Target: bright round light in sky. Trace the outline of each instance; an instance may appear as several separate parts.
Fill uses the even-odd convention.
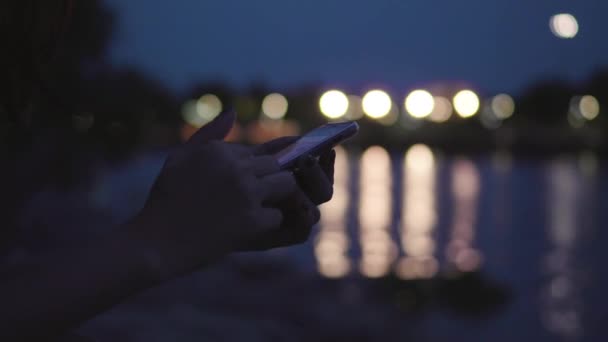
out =
[[[364,113],[371,118],[375,119],[379,119],[385,117],[390,113],[392,106],[392,101],[389,95],[385,92],[381,90],[372,90],[367,93],[363,98],[362,103]]]
[[[462,90],[456,94],[453,98],[454,108],[459,115],[463,118],[468,118],[474,116],[478,111],[480,107],[480,101],[478,95],[474,92],[470,90]]]
[[[429,117],[430,120],[437,123],[442,123],[448,121],[452,114],[453,108],[451,102],[448,98],[438,96],[434,98],[434,107],[432,112]]]
[[[586,95],[580,99],[579,108],[581,114],[585,119],[589,120],[593,120],[599,115],[600,111],[600,105],[598,100],[594,96],[590,95]]]
[[[265,116],[271,119],[276,120],[282,119],[286,115],[288,108],[288,102],[286,98],[282,95],[277,93],[273,93],[266,96],[262,103],[262,111]]]
[[[428,116],[432,113],[435,106],[435,101],[432,95],[428,91],[424,90],[415,90],[406,97],[405,103],[405,107],[407,111],[412,117],[420,119]]]
[[[349,101],[346,95],[342,92],[338,90],[330,90],[323,94],[320,99],[319,104],[320,109],[323,115],[331,119],[337,119],[345,115],[349,107]]]
[[[200,118],[203,122],[203,124],[208,122],[212,120],[219,115],[223,108],[221,100],[215,95],[211,94],[206,94],[201,97],[198,101],[196,106],[196,110]]]
[[[496,117],[496,118],[504,120],[512,116],[515,110],[515,103],[512,97],[506,94],[499,94],[492,99],[491,104],[491,108]]]
[[[579,30],[579,26],[577,21],[575,17],[568,13],[561,13],[553,16],[550,21],[550,27],[553,34],[560,38],[569,39],[574,38],[577,34]]]

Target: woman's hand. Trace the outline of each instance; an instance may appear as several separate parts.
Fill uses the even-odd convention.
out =
[[[331,150],[317,158],[310,156],[301,160],[294,174],[301,191],[294,192],[278,205],[283,215],[283,219],[280,228],[267,232],[257,237],[241,248],[242,251],[255,250],[263,250],[301,243],[307,241],[313,226],[320,220],[320,213],[317,206],[330,200],[333,194],[334,173],[335,151]],[[256,148],[256,154],[273,155],[297,140],[299,137],[285,137],[271,141]]]
[[[285,217],[280,209],[285,201],[303,196],[292,173],[281,171],[275,157],[258,153],[254,148],[219,141],[230,129],[234,121],[234,113],[224,113],[218,119],[199,130],[187,144],[169,156],[152,190],[145,207],[134,221],[133,227],[129,233],[140,243],[149,260],[163,276],[174,276],[192,271],[206,263],[223,256],[279,229]]]

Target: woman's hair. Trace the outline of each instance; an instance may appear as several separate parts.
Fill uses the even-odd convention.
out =
[[[52,58],[61,36],[65,29],[69,20],[73,0],[1,0],[0,5],[0,47],[3,51],[0,55],[0,105],[3,111],[17,120],[19,115],[28,105],[40,80],[42,71],[46,65]]]

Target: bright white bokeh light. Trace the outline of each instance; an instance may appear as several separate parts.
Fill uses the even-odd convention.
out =
[[[453,109],[451,101],[447,98],[440,96],[434,97],[434,107],[432,112],[429,117],[430,120],[437,123],[441,123],[445,122],[450,119],[452,115]]]
[[[435,101],[431,93],[427,92],[429,91],[419,89],[411,92],[407,97],[405,101],[405,107],[407,111],[411,116],[415,118],[420,119],[427,117],[432,113],[435,106]]]
[[[574,38],[578,34],[579,28],[578,22],[576,18],[572,14],[566,13],[562,13],[553,16],[550,21],[550,26],[552,33],[556,36],[560,38],[569,39]]]
[[[286,115],[288,108],[288,101],[285,96],[277,93],[273,93],[266,96],[262,103],[262,111],[265,116],[271,119],[276,120],[282,119]]]
[[[379,119],[385,117],[390,113],[392,106],[392,101],[389,95],[385,92],[381,90],[372,90],[367,93],[363,98],[362,103],[363,110],[365,114],[371,118],[375,119]]]
[[[589,120],[593,120],[599,115],[600,111],[600,105],[598,99],[591,95],[584,95],[580,100],[579,105],[579,109],[580,113],[585,119]]]
[[[492,99],[491,104],[491,108],[493,113],[495,114],[496,118],[503,120],[508,118],[512,116],[515,110],[515,103],[513,99],[510,95],[504,94],[499,94]]]
[[[349,107],[349,101],[346,95],[342,92],[338,90],[330,90],[323,94],[320,99],[319,104],[320,109],[323,115],[330,119],[337,119],[345,115]]]
[[[477,94],[471,90],[462,90],[455,95],[453,99],[454,108],[459,115],[463,118],[468,118],[474,116],[478,111],[480,107],[480,102],[479,98]]]
[[[196,105],[196,110],[198,115],[204,124],[209,122],[221,113],[223,106],[221,100],[215,95],[211,94],[207,94],[200,97]]]

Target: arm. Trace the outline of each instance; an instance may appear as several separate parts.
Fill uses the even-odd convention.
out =
[[[37,259],[37,263],[0,273],[0,341],[45,340],[62,336],[82,323],[115,305],[129,296],[158,284],[162,279],[154,275],[145,258],[126,233],[121,231],[112,233],[87,245],[55,255],[48,255]]]
[[[135,294],[177,276],[188,274],[235,250],[236,246],[241,246],[279,227],[283,217],[278,205],[300,191],[293,175],[281,171],[277,162],[272,156],[254,156],[250,148],[216,141],[230,130],[235,118],[234,113],[226,113],[204,127],[187,143],[169,156],[152,189],[146,204],[136,218],[120,230],[71,250],[62,250],[55,254],[39,258],[31,265],[0,273],[0,341],[47,340],[64,335],[84,322]]]

